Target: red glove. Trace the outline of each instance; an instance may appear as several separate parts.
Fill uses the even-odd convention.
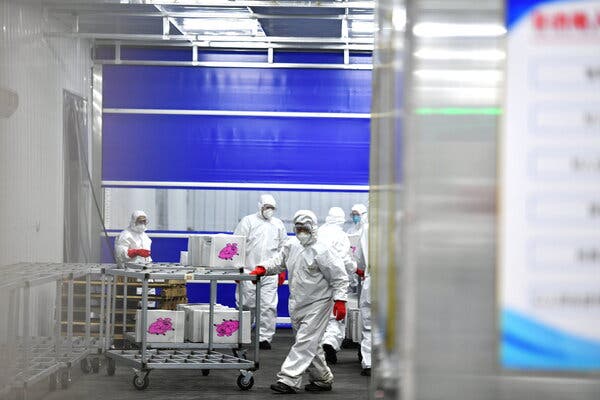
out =
[[[345,301],[337,300],[334,303],[333,310],[333,314],[338,321],[342,320],[345,318],[346,314],[346,306]]]
[[[137,256],[140,249],[129,249],[127,253],[129,258],[133,258]]]
[[[285,282],[286,276],[285,270],[278,275],[278,286],[281,286]]]
[[[141,249],[139,250],[138,251],[138,255],[145,258],[148,257],[150,257],[151,253],[151,251],[146,249]]]
[[[356,273],[356,274],[362,278],[364,278],[365,275],[364,270],[357,268]]]
[[[266,274],[266,270],[264,267],[260,266],[256,266],[255,269],[250,272],[249,275],[263,276]],[[256,284],[256,281],[252,281],[253,284]]]
[[[129,249],[127,254],[129,258],[133,258],[137,256],[144,257],[149,257],[151,253],[149,250],[143,249]]]
[[[256,266],[254,270],[249,273],[250,275],[263,276],[266,274],[266,269],[262,266]]]

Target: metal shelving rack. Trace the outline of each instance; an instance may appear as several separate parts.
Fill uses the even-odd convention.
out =
[[[88,359],[95,349],[103,349],[99,340],[92,340],[90,333],[90,277],[92,273],[100,271],[100,264],[30,263],[20,263],[1,268],[3,279],[0,283],[0,291],[8,303],[7,312],[1,315],[6,321],[1,321],[6,327],[6,341],[0,344],[6,360],[2,365],[0,375],[0,395],[15,392],[17,398],[26,399],[30,386],[49,378],[49,390],[55,390],[58,384],[65,389],[70,385],[72,367],[79,363],[83,369],[89,363]],[[35,289],[54,282],[56,290],[51,336],[39,336],[30,324],[38,316],[36,310],[30,315],[32,294]],[[85,332],[83,336],[74,335],[73,328],[74,293],[73,288],[76,279],[86,279],[85,310]],[[63,288],[66,295],[66,333],[62,331],[63,309]],[[104,265],[112,268],[114,265]]]
[[[204,268],[185,267],[177,264],[151,264],[145,265],[127,264],[127,269],[106,269],[105,273],[108,281],[107,304],[112,304],[107,310],[105,331],[107,338],[105,352],[107,359],[107,370],[109,375],[114,375],[117,362],[134,367],[133,385],[139,390],[145,389],[149,384],[149,373],[154,369],[171,370],[191,369],[201,370],[204,376],[212,369],[224,370],[229,369],[241,370],[236,383],[241,390],[249,390],[254,384],[253,372],[259,368],[259,342],[255,334],[253,360],[247,360],[242,344],[243,320],[242,316],[243,310],[239,310],[239,332],[237,346],[214,344],[212,329],[209,329],[208,343],[149,343],[146,329],[142,329],[139,349],[111,349],[115,320],[115,288],[117,277],[122,277],[125,285],[129,278],[142,283],[141,319],[139,326],[145,327],[147,323],[148,299],[148,286],[150,280],[201,280],[210,282],[209,326],[213,327],[218,281],[256,281],[256,309],[260,309],[260,278],[241,272],[237,269],[229,270],[212,270]],[[218,350],[226,348],[232,349],[233,356]],[[256,314],[256,326],[260,324],[260,315]],[[134,340],[133,334],[128,336]]]

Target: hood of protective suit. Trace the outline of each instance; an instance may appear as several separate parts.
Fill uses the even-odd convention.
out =
[[[133,232],[140,234],[145,232],[147,227],[150,222],[148,219],[148,215],[146,215],[146,213],[141,210],[135,210],[131,215],[131,219],[129,222],[129,229]],[[139,217],[145,217],[146,219],[146,224],[142,229],[138,228],[138,227],[135,222]]]
[[[302,245],[306,246],[310,245],[316,242],[317,238],[317,229],[318,231],[317,218],[315,213],[309,210],[299,210],[294,214],[293,221],[294,225],[300,224],[306,227],[310,230],[311,237],[309,241]]]
[[[135,228],[136,222],[137,219],[142,216],[146,218],[147,222],[148,225],[149,221],[147,214],[143,211],[139,210],[137,210],[132,213],[129,226],[131,228]]]
[[[353,212],[357,212],[361,217],[361,224],[364,224],[368,222],[367,207],[363,204],[356,204],[352,206],[351,211]]]
[[[346,218],[345,213],[343,209],[339,207],[332,207],[329,211],[328,215],[326,218],[326,224],[341,226],[345,223]]]
[[[276,208],[276,202],[273,196],[268,194],[264,194],[259,197],[258,208],[258,216],[263,219],[268,220],[272,218],[274,214],[274,210],[269,209],[263,212],[263,207],[268,205]]]
[[[268,205],[272,205],[275,209],[277,206],[276,202],[273,196],[269,194],[264,194],[259,196],[258,208],[259,212],[261,211],[263,206]]]

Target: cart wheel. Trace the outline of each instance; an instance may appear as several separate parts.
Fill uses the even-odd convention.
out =
[[[49,376],[49,391],[55,391],[57,388],[57,375],[54,373]]]
[[[149,384],[149,378],[147,374],[143,376],[144,377],[138,375],[134,375],[133,380],[132,382],[134,387],[138,390],[143,390],[147,388]]]
[[[99,373],[100,367],[100,362],[99,358],[93,358],[90,360],[91,366],[91,371],[94,373]]]
[[[202,376],[208,376],[210,372],[210,370],[208,369],[202,369],[201,372],[202,372]]]
[[[71,374],[69,369],[65,369],[60,372],[60,379],[59,377],[61,388],[66,390],[69,386],[71,379]]]
[[[106,365],[107,375],[109,376],[113,376],[115,373],[116,369],[116,365],[114,359],[110,358],[107,358],[107,367]]]
[[[92,370],[92,366],[90,360],[87,359],[87,358],[80,360],[80,365],[81,369],[84,374],[89,374]]]
[[[240,374],[237,379],[237,384],[240,389],[245,391],[249,390],[253,387],[254,383],[254,379],[252,375],[251,374],[248,378],[242,374]]]

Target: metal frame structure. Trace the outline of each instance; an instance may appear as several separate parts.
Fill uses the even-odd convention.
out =
[[[172,0],[137,0],[133,2],[124,2],[117,0],[47,0],[43,2],[46,16],[61,21],[66,29],[59,31],[53,30],[45,34],[52,36],[64,36],[89,39],[94,42],[94,47],[105,45],[116,45],[116,60],[98,60],[99,63],[138,63],[146,60],[139,60],[123,62],[120,57],[120,46],[193,46],[193,55],[187,64],[175,65],[198,65],[197,52],[207,48],[246,50],[265,49],[268,53],[268,64],[273,64],[273,51],[283,49],[329,51],[342,51],[344,55],[343,65],[350,65],[350,51],[372,52],[374,48],[374,31],[356,31],[353,24],[375,24],[375,0],[311,1],[289,1],[239,0],[235,1],[219,0],[176,1]],[[277,20],[287,20],[291,23],[304,22],[317,25],[340,21],[339,34],[335,36],[317,30],[321,36],[309,36],[300,32],[290,35],[265,34],[263,26]],[[185,21],[209,21],[228,20],[242,22],[254,21],[258,28],[249,33],[241,35],[214,27],[197,29],[186,27]],[[148,32],[107,31],[90,26],[90,22],[104,22],[117,18],[125,24],[143,20],[146,27],[151,26]]]
[[[100,348],[99,343],[92,340],[90,329],[90,275],[99,264],[20,263],[1,268],[4,278],[0,284],[0,291],[7,294],[9,305],[5,323],[8,334],[5,343],[1,343],[2,353],[7,357],[2,366],[3,372],[0,376],[0,394],[16,393],[17,398],[26,399],[31,386],[45,379],[50,378],[50,390],[55,390],[58,381],[63,389],[68,388],[71,377],[71,368],[79,362],[83,368],[94,348]],[[48,337],[35,336],[32,331],[31,320],[33,316],[29,314],[32,289],[53,283],[56,285],[52,336]],[[73,330],[74,298],[74,279],[86,278],[85,309],[85,336],[75,336]],[[66,334],[62,334],[63,312],[63,289],[65,285],[67,302],[66,319]]]
[[[132,350],[126,349],[114,350],[112,340],[116,318],[116,307],[115,303],[118,277],[123,279],[123,293],[126,293],[127,280],[131,279],[142,283],[141,318],[139,326],[144,328],[147,324],[149,280],[201,280],[210,282],[209,326],[213,327],[218,281],[256,281],[256,309],[260,309],[260,278],[252,275],[245,274],[237,269],[221,270],[212,270],[204,268],[186,267],[176,264],[149,264],[145,265],[127,264],[126,269],[109,269],[104,271],[107,281],[107,311],[105,331],[107,339],[105,343],[105,354],[107,358],[107,371],[109,375],[114,375],[117,362],[133,367],[135,371],[133,385],[139,390],[145,389],[149,384],[149,373],[153,370],[175,370],[188,369],[201,370],[205,376],[212,369],[224,370],[229,369],[241,370],[236,383],[243,390],[249,390],[254,384],[253,372],[259,369],[259,343],[256,329],[255,333],[253,361],[246,359],[242,343],[243,321],[243,309],[239,309],[238,345],[220,345],[214,343],[213,330],[209,329],[208,343],[148,343],[147,330],[143,329],[140,336],[139,349]],[[233,349],[233,356],[216,350],[217,349]],[[260,323],[260,312],[255,315],[257,327]],[[135,335],[128,334],[129,339],[135,341]],[[127,304],[124,298],[123,307]]]

